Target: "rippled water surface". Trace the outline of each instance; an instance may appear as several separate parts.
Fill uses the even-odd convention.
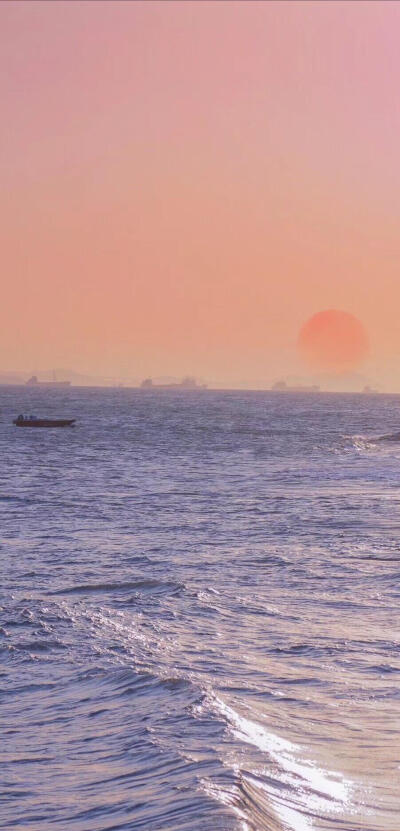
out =
[[[110,831],[114,829],[225,831],[400,831],[400,544],[399,539],[400,443],[375,440],[400,429],[400,398],[385,396],[102,390],[2,388],[0,395],[1,751],[0,828],[30,831]],[[77,427],[65,430],[18,429],[10,422],[21,411],[77,418]]]

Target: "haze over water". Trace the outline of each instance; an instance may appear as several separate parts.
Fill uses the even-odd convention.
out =
[[[1,396],[0,450],[1,572],[1,786],[0,829],[107,831],[114,829],[262,831],[398,831],[400,714],[399,695],[399,445],[373,441],[400,428],[400,399],[394,396],[314,395],[206,391],[189,393],[124,390],[2,388]],[[21,411],[78,418],[75,430],[18,430],[10,421]]]

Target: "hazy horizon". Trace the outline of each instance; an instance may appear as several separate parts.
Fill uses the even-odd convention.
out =
[[[204,385],[210,390],[265,391],[271,390],[275,384],[283,382],[289,387],[299,385],[309,386],[318,385],[320,392],[366,392],[365,388],[369,386],[371,392],[387,394],[400,394],[400,390],[384,388],[374,380],[361,373],[347,373],[337,374],[321,373],[296,375],[290,374],[277,376],[270,379],[264,378],[254,379],[253,386],[244,379],[239,379],[235,384],[231,384],[224,378],[209,378],[201,377],[189,372],[184,375],[178,375],[170,374],[166,375],[156,374],[149,376],[155,385],[181,383],[185,377],[193,377],[199,386]],[[79,372],[71,368],[50,368],[25,370],[0,370],[0,385],[7,384],[25,384],[32,376],[36,376],[40,382],[55,381],[69,381],[74,386],[100,386],[109,387],[121,385],[130,388],[140,387],[145,378],[132,375],[106,375],[99,373],[89,373]]]

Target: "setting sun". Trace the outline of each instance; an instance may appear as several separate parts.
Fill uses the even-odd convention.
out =
[[[311,317],[303,326],[298,336],[298,347],[303,358],[310,366],[331,371],[344,371],[356,368],[367,356],[369,347],[367,334],[361,322],[353,315],[347,312],[336,310],[326,310],[318,313]]]

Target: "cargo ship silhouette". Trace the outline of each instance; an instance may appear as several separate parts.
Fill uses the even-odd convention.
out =
[[[320,386],[315,384],[309,385],[300,385],[302,384],[294,385],[290,385],[283,381],[277,381],[271,388],[272,391],[287,392],[320,392]]]
[[[140,386],[141,389],[152,389],[183,390],[204,389],[208,388],[206,384],[199,384],[195,378],[187,376],[181,382],[163,383],[159,383],[155,382],[150,378],[145,379]]]
[[[69,381],[59,381],[55,380],[49,381],[39,381],[36,375],[33,375],[26,383],[27,386],[54,387],[69,387],[72,383]]]

